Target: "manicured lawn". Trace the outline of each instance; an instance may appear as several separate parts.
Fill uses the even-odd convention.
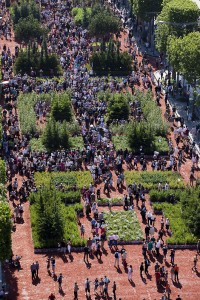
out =
[[[130,241],[139,240],[143,239],[143,234],[136,213],[132,211],[123,211],[121,212],[117,212],[105,213],[104,217],[107,229],[107,236],[114,234],[118,234],[120,241]]]

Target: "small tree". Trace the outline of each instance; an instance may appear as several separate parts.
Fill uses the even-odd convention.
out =
[[[70,122],[72,118],[72,112],[71,99],[69,93],[65,93],[67,92],[55,95],[52,101],[51,106],[51,114],[53,118],[57,121],[61,121],[61,122],[65,120],[65,121]]]
[[[46,31],[41,25],[40,22],[31,15],[26,18],[24,18],[20,19],[14,29],[15,31],[15,36],[16,40],[20,43],[25,42],[27,45],[32,39],[32,41],[35,39],[39,41],[41,36],[45,35]]]
[[[108,108],[107,113],[108,119],[109,121],[116,120],[128,120],[129,116],[129,112],[130,112],[129,108],[129,104],[125,95],[121,93],[119,94],[114,94],[108,102]]]
[[[9,205],[6,201],[0,201],[0,246],[0,261],[4,261],[5,259],[10,258],[11,254],[11,242],[12,244],[11,237],[11,231],[12,227],[11,220],[11,211]]]

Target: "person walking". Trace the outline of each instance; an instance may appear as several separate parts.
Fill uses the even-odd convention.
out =
[[[128,268],[128,280],[131,281],[132,281],[132,275],[133,271],[132,266],[131,264]]]
[[[144,262],[144,270],[146,275],[150,274],[148,273],[148,269],[150,265],[150,261],[147,257]]]
[[[55,264],[56,266],[55,258],[53,255],[51,258],[52,270],[52,274],[54,277],[55,273]]]
[[[163,251],[164,260],[166,263],[166,258],[168,249],[166,244],[164,244],[162,249]]]
[[[88,259],[89,253],[89,249],[86,245],[84,248],[84,263],[85,261],[88,265],[89,262]]]
[[[178,279],[179,271],[179,266],[178,268],[177,264],[175,264],[174,269],[175,282],[176,281],[180,282],[179,281],[179,277]]]
[[[114,300],[116,300],[116,292],[117,286],[116,288],[116,283],[114,280],[112,288],[113,294],[113,296]]]
[[[77,282],[75,282],[74,287],[74,300],[77,300],[78,298],[78,292],[79,288]]]
[[[39,262],[37,260],[35,264],[36,272],[36,276],[38,279],[39,267]]]
[[[88,277],[85,281],[85,295],[88,296],[88,293],[90,297],[90,282]]]
[[[59,290],[62,290],[62,282],[63,276],[61,272],[58,277],[57,281],[59,285]]]
[[[47,263],[46,267],[47,265],[47,271],[49,274],[50,270],[50,258],[47,258],[46,265]]]
[[[119,253],[117,249],[114,255],[115,259],[114,266],[115,267],[119,268]]]
[[[71,254],[71,242],[69,238],[67,245],[68,253],[70,256]]]
[[[142,263],[141,261],[140,268],[140,276],[143,277],[144,265],[143,261]]]
[[[171,271],[171,280],[174,281],[174,266],[172,264]]]
[[[100,290],[101,296],[103,294],[103,290],[104,282],[102,277],[99,283]]]
[[[197,269],[198,256],[197,253],[194,257],[193,262],[194,264],[192,270],[196,271]]]
[[[174,265],[175,254],[175,250],[173,249],[171,249],[170,256],[171,260],[171,264]]]
[[[33,262],[30,267],[32,276],[32,282],[35,278],[36,274],[36,267],[34,262]]]

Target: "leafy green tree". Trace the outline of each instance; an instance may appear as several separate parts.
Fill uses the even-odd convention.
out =
[[[11,13],[14,25],[16,25],[19,21],[21,17],[23,19],[28,17],[29,16],[33,16],[33,18],[38,20],[39,22],[40,20],[40,10],[39,5],[36,4],[34,0],[22,0],[21,2],[20,0],[20,5],[17,3],[13,5],[13,10],[11,10]]]
[[[144,20],[150,19],[161,11],[162,7],[162,0],[132,0],[133,10],[134,14]]]
[[[11,254],[11,243],[12,245],[11,236],[11,231],[12,227],[11,220],[11,211],[9,205],[6,201],[0,201],[0,246],[0,261],[4,261],[5,259],[10,258]]]
[[[96,52],[92,54],[91,60],[93,67],[94,72],[100,75],[102,74],[121,75],[125,75],[129,74],[132,70],[132,57],[126,52],[120,52],[119,49],[119,43],[113,42],[114,41],[110,39],[109,44],[107,49],[105,49],[105,45],[102,43],[100,52]]]
[[[53,117],[56,121],[61,121],[61,122],[65,120],[65,121],[70,122],[72,119],[72,113],[71,98],[69,94],[70,93],[64,93],[58,94],[53,97],[51,105],[51,113]]]
[[[92,36],[100,37],[101,38],[105,38],[105,36],[109,36],[111,34],[117,33],[120,29],[120,23],[119,18],[118,18],[104,10],[95,15],[91,20],[90,24],[89,25],[89,31]]]
[[[129,112],[130,112],[129,108],[129,104],[127,99],[126,94],[121,93],[119,94],[116,93],[111,96],[108,102],[108,108],[107,113],[108,119],[109,121],[116,120],[128,120],[129,116]]]
[[[154,137],[154,133],[150,125],[146,122],[143,121],[139,123],[137,122],[133,122],[128,126],[127,131],[128,142],[129,146],[135,153],[139,153],[140,147],[142,145],[145,152],[146,153],[150,152],[152,147],[152,142]]]
[[[199,9],[197,5],[193,1],[189,0],[172,0],[166,3],[157,19],[156,40],[156,46],[159,51],[166,53],[167,41],[168,38],[173,35],[177,37],[180,37],[190,32],[194,31],[197,27],[197,21],[199,14]],[[187,23],[194,23],[196,24],[187,25]]]
[[[193,32],[186,35],[184,37],[176,38],[171,38],[169,41],[167,49],[168,58],[172,66],[175,70],[175,71],[180,72],[189,83],[194,83],[192,84],[196,85],[196,81],[200,76],[200,65],[196,62],[200,61],[200,33],[198,32]]]
[[[31,15],[26,18],[21,18],[14,28],[16,41],[17,40],[20,43],[25,42],[27,45],[32,39],[32,41],[35,39],[39,41],[40,37],[44,35],[45,35],[46,31],[41,25],[40,22]]]
[[[53,246],[57,246],[57,243],[63,239],[64,235],[64,216],[62,212],[62,205],[60,200],[56,193],[56,190],[47,188],[48,187],[44,187],[34,195],[34,203],[36,214],[35,224],[36,230],[38,236],[40,241],[44,243],[50,247]]]

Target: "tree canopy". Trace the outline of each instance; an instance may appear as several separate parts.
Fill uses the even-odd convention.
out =
[[[178,38],[178,39],[174,37],[170,39],[168,43],[167,50],[168,58],[175,71],[179,72],[187,79],[189,83],[195,83],[196,79],[200,78],[200,64],[195,62],[200,62],[200,33],[198,32],[193,32],[186,35],[183,37]]]
[[[161,11],[162,7],[162,0],[132,0],[132,2],[134,14],[141,18],[147,20],[145,19],[151,18],[156,15]]]
[[[4,261],[5,259],[10,258],[11,252],[11,211],[9,205],[5,199],[3,202],[1,199],[0,204],[0,247],[0,261]]]
[[[104,37],[107,35],[116,33],[119,31],[120,27],[120,23],[119,18],[116,17],[105,10],[103,10],[96,14],[92,19],[89,26],[89,31],[91,35],[103,38]]]
[[[183,35],[193,31],[197,27],[197,21],[199,14],[199,9],[197,5],[193,2],[189,0],[172,0],[166,3],[157,19],[156,40],[156,46],[159,51],[166,53],[167,41],[168,37],[171,35],[178,37],[183,36]],[[187,25],[187,23],[196,23],[196,24]]]

